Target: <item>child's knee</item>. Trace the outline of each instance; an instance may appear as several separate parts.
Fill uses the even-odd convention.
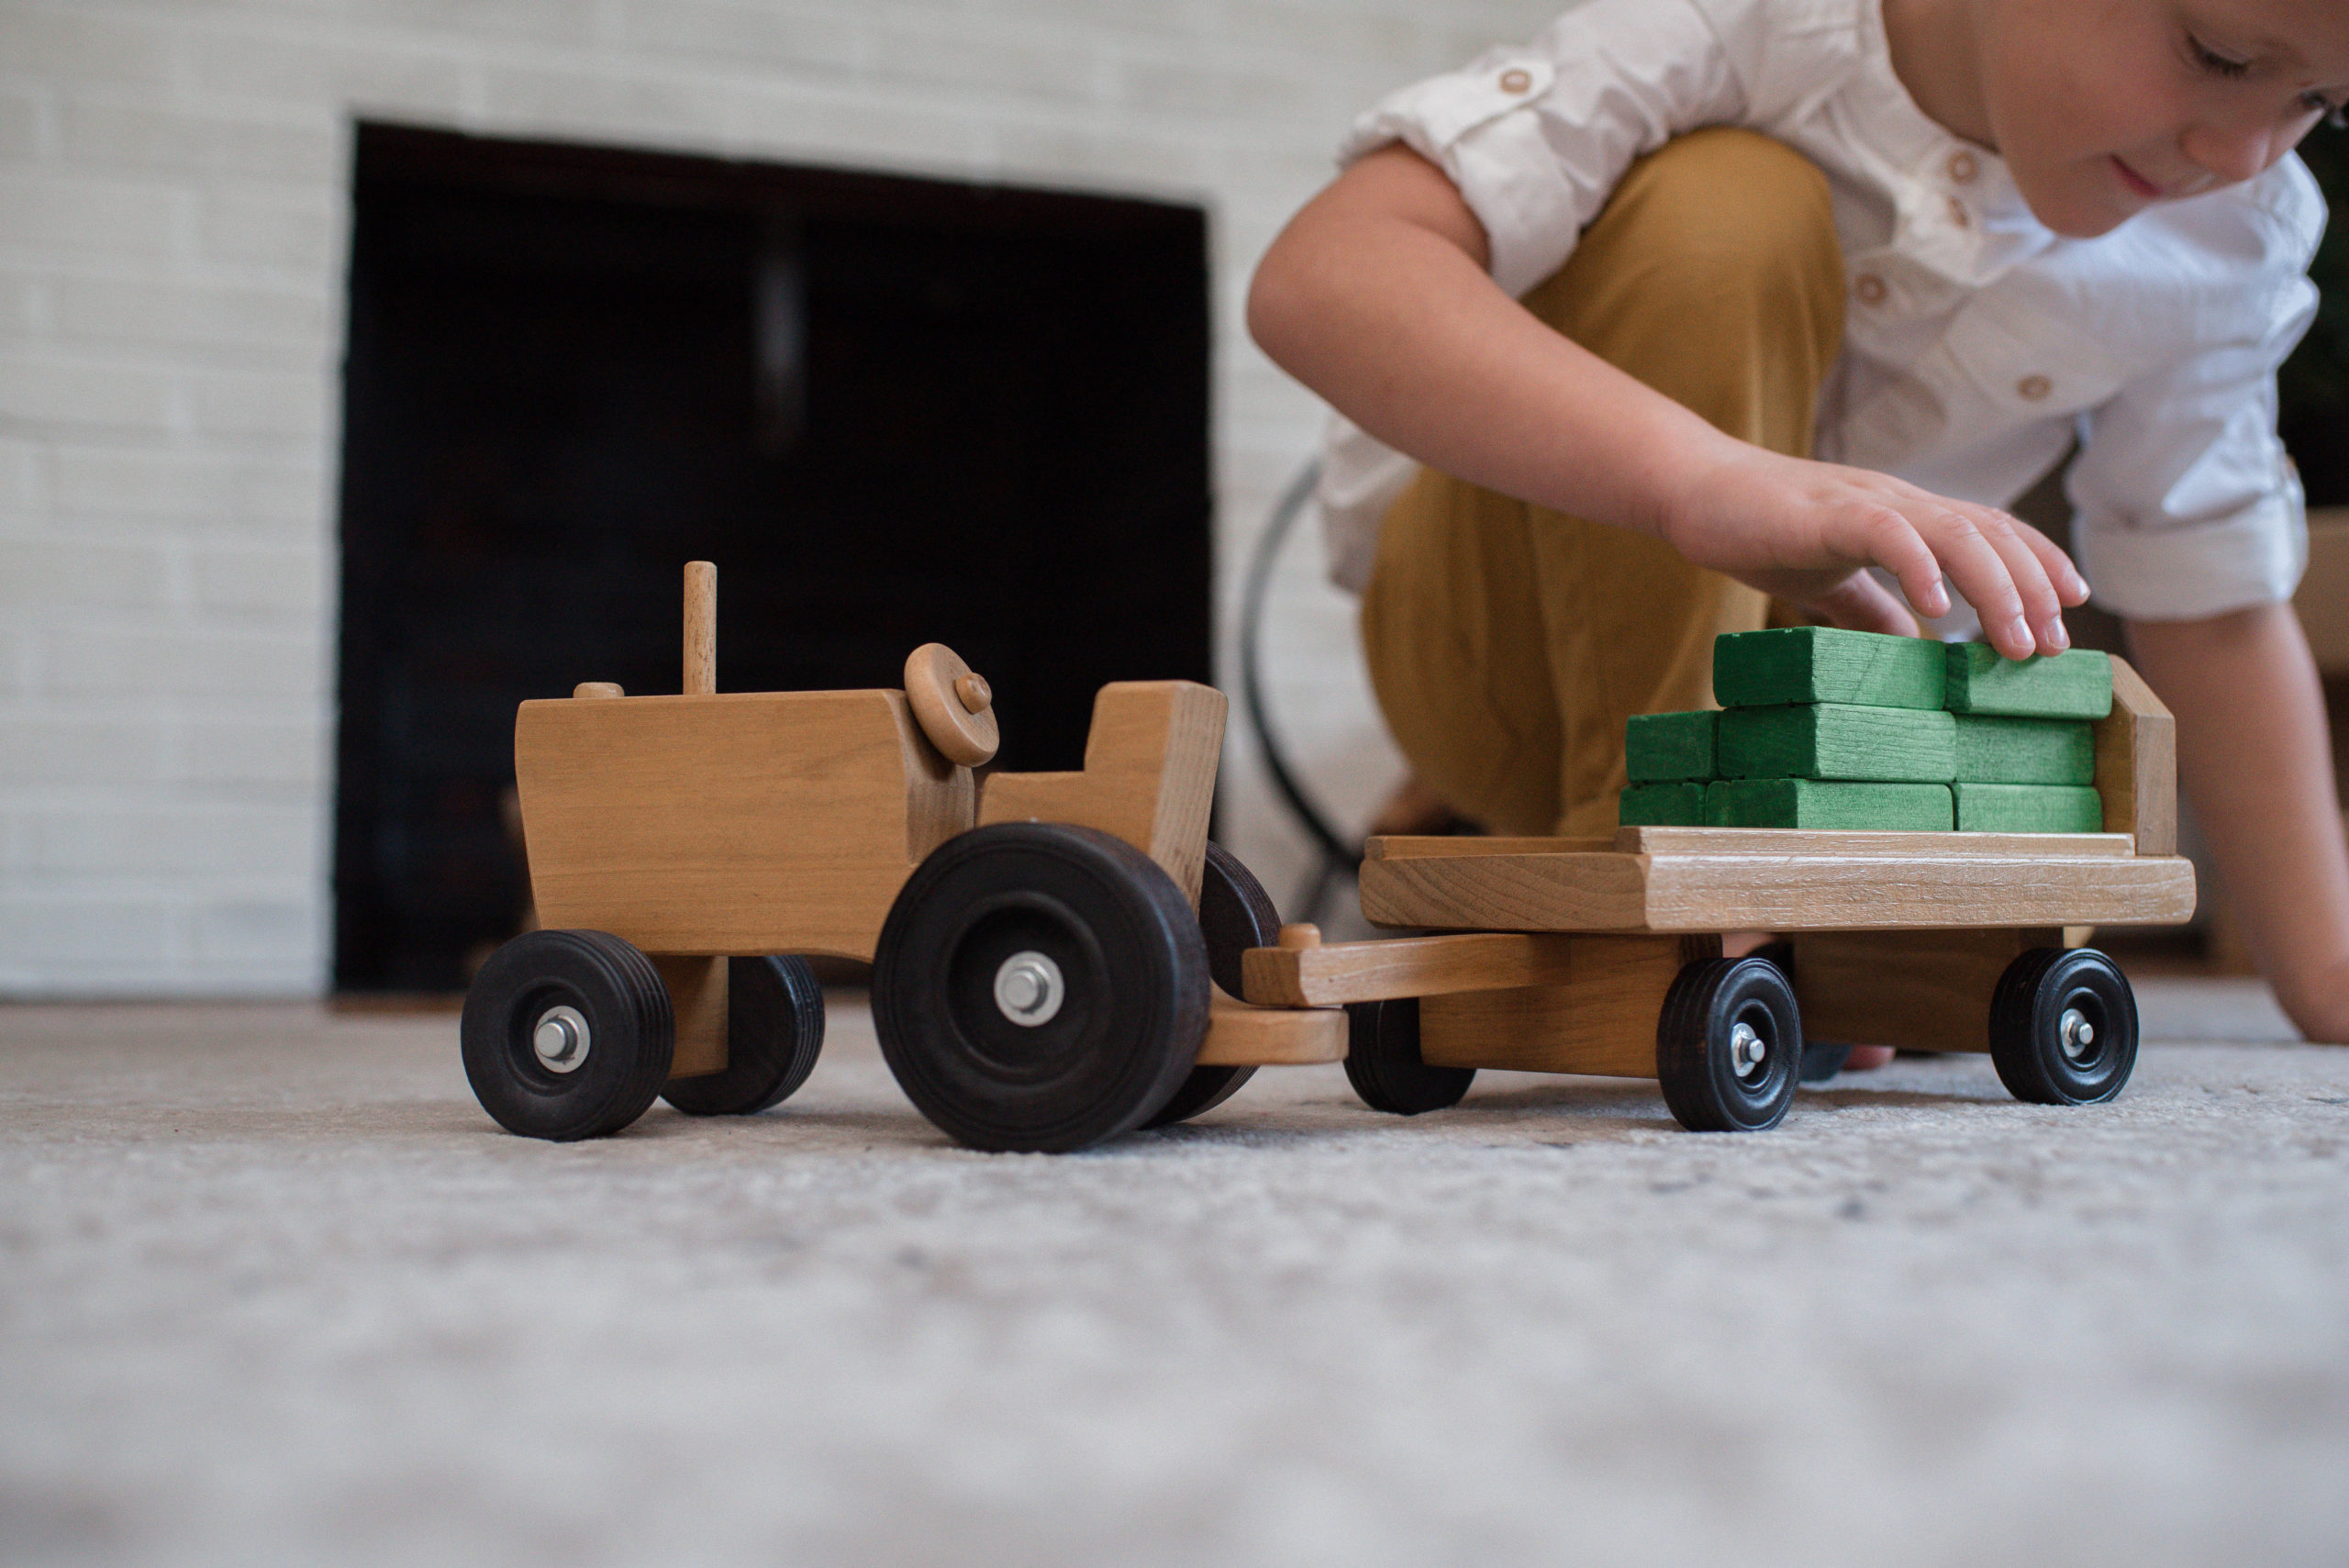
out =
[[[1842,263],[1826,178],[1803,154],[1767,137],[1735,128],[1711,128],[1678,139],[1632,166],[1553,285],[1606,299],[1608,314],[1643,307],[1682,323],[1727,311],[1776,312],[1792,304],[1825,318],[1822,328],[1840,331]]]
[[[1759,258],[1782,258],[1798,264],[1841,269],[1830,190],[1824,173],[1800,152],[1757,132],[1733,128],[1710,128],[1676,139],[1631,167],[1617,188],[1615,198],[1643,228],[1689,258],[1753,264]]]
[[[1845,283],[1826,177],[1807,158],[1778,142],[1750,131],[1719,127],[1684,136],[1632,167],[1563,270],[1525,297],[1526,306],[1553,328],[1736,434],[1787,450],[1804,447],[1815,383],[1841,350]],[[1747,406],[1764,383],[1801,406],[1781,419],[1770,410]]]

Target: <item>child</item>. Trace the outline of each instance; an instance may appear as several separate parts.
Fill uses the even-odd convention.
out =
[[[2306,272],[2325,214],[2291,147],[2349,101],[2349,14],[2334,0],[1587,0],[1531,44],[1396,94],[1354,127],[1342,175],[1291,222],[1259,267],[1248,306],[1255,339],[1337,408],[1322,492],[1341,578],[1363,589],[1364,644],[1382,707],[1420,780],[1453,807],[1506,834],[1610,829],[1630,715],[1708,704],[1711,637],[1762,626],[1770,596],[1831,624],[1900,633],[1968,606],[2007,657],[2058,652],[2089,584],[2052,542],[2000,510],[2080,441],[2068,478],[2076,546],[2102,602],[2127,619],[2134,662],[2178,716],[2180,768],[2253,946],[2284,1006],[2310,1039],[2349,1042],[2349,873],[2318,677],[2288,601],[2306,558],[2300,489],[2275,434],[2274,372],[2314,311]]]

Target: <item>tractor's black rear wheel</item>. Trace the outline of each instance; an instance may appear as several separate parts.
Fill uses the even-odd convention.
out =
[[[964,1145],[989,1151],[1067,1151],[1135,1129],[1166,1106],[1191,1070],[1208,1022],[1209,974],[1205,942],[1189,900],[1159,866],[1123,840],[1094,829],[1061,824],[1002,823],[963,833],[934,851],[902,888],[879,936],[872,985],[874,1019],[885,1058],[907,1096],[936,1125]]]
[[[1239,859],[1211,841],[1208,842],[1198,913],[1213,983],[1234,998],[1244,998],[1241,956],[1248,948],[1275,946],[1280,920],[1269,895]],[[1252,1065],[1195,1065],[1171,1100],[1143,1125],[1152,1129],[1188,1120],[1225,1102],[1257,1071]]]

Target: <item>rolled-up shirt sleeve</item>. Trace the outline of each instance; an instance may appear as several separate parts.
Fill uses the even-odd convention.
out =
[[[2305,259],[2266,290],[2257,317],[2232,339],[2207,346],[2131,384],[2081,419],[2083,448],[2065,482],[2074,508],[2074,550],[2099,604],[2126,618],[2147,620],[2195,619],[2290,598],[2306,565],[2307,536],[2302,489],[2277,433],[2277,370],[2313,319],[2317,291],[2300,272]]]
[[[1560,268],[1631,162],[1687,130],[1738,119],[1744,104],[1720,37],[1691,0],[1589,0],[1564,16],[1531,45],[1494,50],[1466,68],[1397,91],[1354,124],[1340,152],[1342,164],[1398,140],[1443,170],[1486,232],[1492,278],[1513,296],[1524,295]]]

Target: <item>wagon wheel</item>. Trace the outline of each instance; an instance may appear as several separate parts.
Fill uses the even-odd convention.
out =
[[[1211,841],[1207,844],[1198,914],[1213,982],[1235,999],[1244,995],[1241,956],[1248,948],[1275,946],[1280,924],[1275,907],[1259,882],[1236,857]],[[1196,1065],[1164,1106],[1142,1125],[1149,1129],[1189,1120],[1224,1102],[1257,1071],[1253,1065]]]
[[[2011,962],[1997,985],[1990,1009],[1989,1035],[1993,1062],[2003,1084],[2019,1100],[2047,1105],[2086,1105],[2111,1100],[2123,1089],[2132,1072],[2138,1041],[2138,1018],[2131,984],[2112,960],[2095,950],[2043,948],[2027,951]]]
[[[1451,1107],[1463,1098],[1475,1077],[1475,1069],[1427,1065],[1421,1058],[1419,999],[1408,998],[1349,1004],[1349,1051],[1344,1064],[1347,1077],[1361,1099],[1373,1109],[1408,1116]]]
[[[720,1072],[672,1081],[663,1087],[661,1097],[681,1112],[699,1116],[757,1114],[781,1103],[805,1083],[819,1056],[826,1020],[821,990],[811,968],[802,957],[766,956],[731,959],[728,963],[728,1065]]]
[[[1079,1149],[1138,1127],[1166,1105],[1190,1071],[1209,1018],[1209,968],[1198,921],[1180,888],[1145,854],[1107,833],[1064,824],[1006,823],[973,829],[936,849],[902,888],[879,937],[872,987],[874,1019],[885,1057],[907,1095],[937,1126],[963,1143],[985,1150],[1059,1151]]]
[[[1696,1131],[1752,1131],[1775,1127],[1792,1104],[1805,1045],[1795,995],[1783,972],[1765,959],[1704,960],[1683,968],[1670,990],[1659,1018],[1657,1040],[1658,1077],[1668,1106],[1684,1127]]]
[[[633,1122],[649,1107],[669,1073],[674,1044],[670,998],[658,973],[641,951],[618,937],[593,930],[553,929],[525,933],[502,946],[481,970],[466,997],[460,1029],[465,1074],[484,1109],[507,1130],[528,1136],[569,1141],[615,1132]]]

